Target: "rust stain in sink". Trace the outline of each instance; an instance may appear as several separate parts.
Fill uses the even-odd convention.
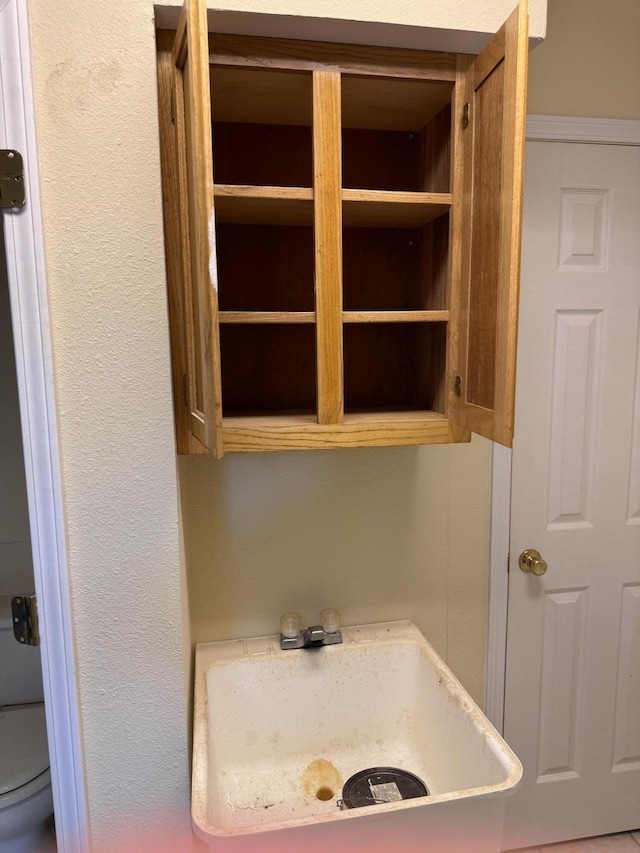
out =
[[[342,778],[339,772],[332,763],[320,757],[309,764],[303,774],[303,787],[307,796],[325,801],[331,800],[340,795],[342,787]]]

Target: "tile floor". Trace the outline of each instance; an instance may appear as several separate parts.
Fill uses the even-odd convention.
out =
[[[522,848],[516,853],[640,853],[640,830],[633,832],[565,842],[532,848]]]

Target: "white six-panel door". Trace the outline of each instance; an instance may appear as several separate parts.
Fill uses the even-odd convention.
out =
[[[640,147],[530,142],[527,151],[513,481],[505,714],[505,736],[526,768],[523,786],[508,804],[504,849],[640,827]],[[523,574],[517,560],[524,548],[537,548],[549,565],[542,578]]]

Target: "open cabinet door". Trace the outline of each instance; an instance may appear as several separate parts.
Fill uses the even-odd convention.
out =
[[[460,321],[460,380],[458,384],[461,397],[456,407],[463,427],[507,446],[511,446],[513,431],[518,298],[520,269],[522,186],[526,109],[526,83],[528,48],[528,20],[526,0],[523,1],[466,72],[462,132],[464,184]]]
[[[185,0],[172,52],[176,68],[175,89],[175,119],[177,142],[184,319],[186,354],[185,394],[188,414],[188,427],[204,446],[218,458],[222,456],[222,416],[219,332],[214,207],[211,115],[208,38],[206,7],[202,0]]]

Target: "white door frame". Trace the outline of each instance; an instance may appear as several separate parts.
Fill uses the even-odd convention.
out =
[[[503,733],[506,660],[509,543],[510,529],[511,466],[511,451],[495,444],[492,451],[491,494],[491,537],[489,586],[488,646],[485,697],[485,708],[487,715],[499,732]],[[539,141],[640,146],[640,121],[580,118],[557,116],[529,115],[527,119],[526,136],[527,141]]]
[[[24,158],[27,204],[20,212],[3,211],[9,286],[24,452],[35,585],[40,614],[41,652],[45,704],[58,848],[59,853],[84,853],[89,850],[89,836],[68,573],[65,543],[64,514],[56,416],[39,181],[31,74],[27,0],[0,0],[0,147],[17,149]]]

